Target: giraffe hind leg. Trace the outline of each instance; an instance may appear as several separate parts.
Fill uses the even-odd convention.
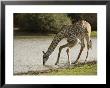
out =
[[[88,50],[87,53],[86,58],[84,62],[84,64],[87,60],[88,56]]]
[[[86,58],[84,62],[85,63],[87,61],[89,49],[91,48],[92,50],[92,41],[90,40],[90,36],[86,34],[86,37],[85,38],[87,42],[87,53]]]
[[[90,40],[88,44],[87,42],[87,53],[86,58],[84,62],[84,64],[87,60],[90,47],[92,50],[92,41]]]
[[[76,64],[78,61],[80,57],[83,50],[83,47],[81,47],[79,54],[76,60],[73,64]]]
[[[78,56],[76,60],[73,64],[76,64],[78,61],[80,57],[85,46],[84,41],[84,39],[82,39],[81,42],[81,48]]]
[[[86,58],[84,62],[85,63],[87,61],[89,49],[92,48],[92,43],[90,39],[89,44],[87,42],[87,53]]]

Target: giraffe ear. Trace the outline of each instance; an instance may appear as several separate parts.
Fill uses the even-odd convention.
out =
[[[45,54],[44,50],[43,52],[42,50],[43,54]]]

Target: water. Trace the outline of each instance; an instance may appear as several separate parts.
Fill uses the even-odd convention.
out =
[[[18,37],[14,38],[14,74],[19,73],[21,73],[31,71],[40,71],[45,69],[45,70],[49,68],[43,66],[42,63],[43,65],[43,57],[42,59],[43,54],[42,51],[46,51],[51,42],[53,38],[52,36],[36,36],[34,37]],[[47,65],[55,66],[54,65],[56,61],[59,47],[60,46],[66,44],[66,39],[63,39],[58,45],[54,51],[49,58],[46,64]],[[92,61],[97,60],[97,40],[96,38],[92,38],[92,42],[93,46],[92,49],[90,49],[88,57],[88,61]],[[72,62],[74,62],[76,59],[80,49],[80,44],[78,44],[70,50],[70,57]],[[66,51],[67,48],[66,48],[62,50],[60,58],[59,65],[66,64],[67,64],[67,59],[68,61]],[[83,62],[85,60],[86,56],[86,47],[82,53],[80,60],[80,62]]]

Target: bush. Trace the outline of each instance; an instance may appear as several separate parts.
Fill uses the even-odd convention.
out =
[[[67,15],[68,14],[56,13],[42,13],[36,14],[32,13],[28,13],[22,14],[24,13],[20,14],[19,15],[19,21],[18,19],[19,22],[18,23],[21,31],[22,30],[30,31],[45,32],[49,32],[58,33],[56,32],[60,31],[61,27],[64,25],[70,25],[72,23],[70,19]]]

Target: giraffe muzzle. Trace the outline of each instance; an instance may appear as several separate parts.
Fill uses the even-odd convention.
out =
[[[43,65],[45,65],[45,62],[43,60]]]

